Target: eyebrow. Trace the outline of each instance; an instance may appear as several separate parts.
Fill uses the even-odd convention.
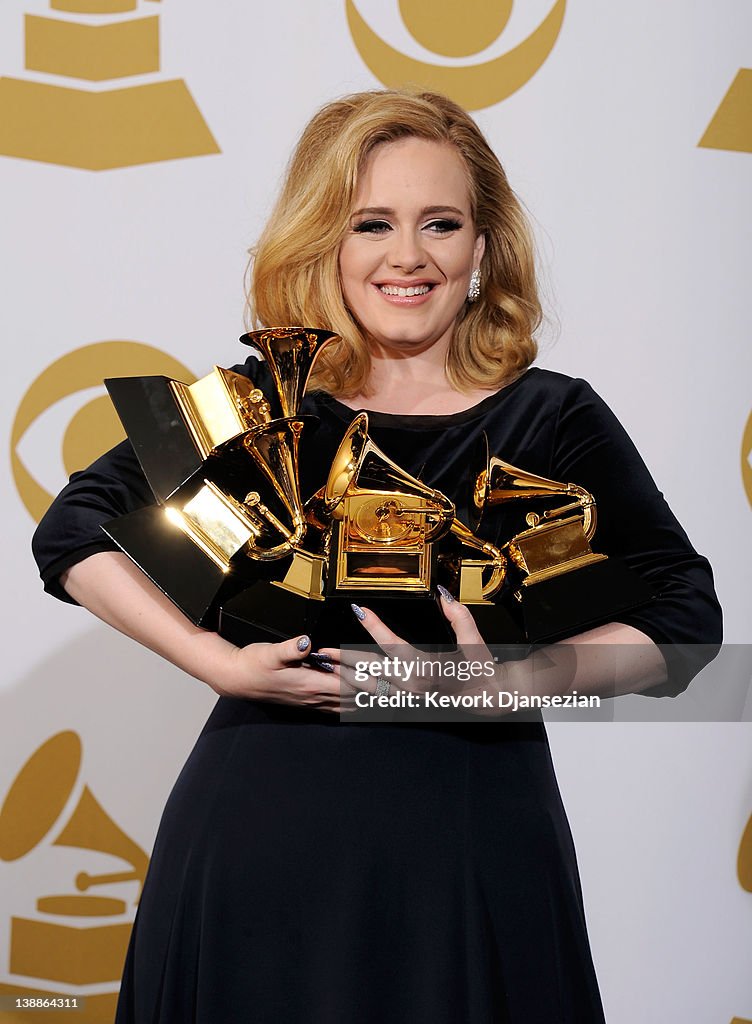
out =
[[[453,213],[464,218],[468,213],[450,205],[441,205],[424,207],[420,212],[421,216],[433,214],[446,213]],[[366,207],[353,211],[352,216],[356,216],[367,215],[371,216],[376,215],[387,216],[392,215],[396,212],[393,208],[381,207]]]

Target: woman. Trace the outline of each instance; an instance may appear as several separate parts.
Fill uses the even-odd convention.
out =
[[[154,500],[126,443],[71,480],[37,531],[35,548],[47,589],[88,609],[211,686],[221,697],[165,808],[132,939],[118,1013],[118,1022],[399,1022],[587,1024],[604,1020],[588,946],[575,859],[542,724],[368,725],[339,722],[341,668],[337,651],[311,668],[309,638],[239,649],[192,624],[98,533],[101,521]],[[485,431],[492,451],[528,471],[585,486],[599,502],[601,551],[623,557],[657,592],[653,603],[569,641],[565,660],[544,681],[550,692],[626,691],[677,692],[701,666],[684,651],[667,660],[656,644],[717,643],[721,624],[708,563],[694,552],[618,422],[585,383],[532,368],[539,311],[529,230],[497,159],[469,116],[439,95],[378,92],[354,95],[324,108],[307,127],[292,160],[281,196],[256,251],[250,300],[258,323],[329,326],[343,338],[318,360],[303,409],[321,421],[304,465],[308,494],[320,484],[355,409],[369,410],[371,435],[388,456],[462,505],[469,455]],[[442,608],[462,644],[481,643],[470,612],[446,593]],[[371,610],[353,609],[377,643],[397,639]],[[264,364],[251,359],[239,369],[268,392],[271,378]],[[524,661],[514,671],[519,689],[530,685]],[[604,670],[604,651],[619,644],[620,657]]]

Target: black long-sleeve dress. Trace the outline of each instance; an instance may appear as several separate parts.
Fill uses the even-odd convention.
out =
[[[176,784],[163,815],[128,954],[117,1018],[118,1024],[236,1024],[501,1024],[593,1024],[604,1020],[588,944],[575,855],[541,722],[482,721],[446,725],[342,723],[328,715],[273,704],[220,698]],[[711,645],[720,642],[720,615],[708,562],[694,551],[622,427],[587,383],[534,367],[499,393],[460,413],[439,416],[370,414],[370,434],[388,456],[455,500],[462,518],[468,465],[484,430],[493,454],[537,474],[582,485],[596,497],[600,521],[593,548],[619,557],[650,582],[657,596],[647,605],[618,617],[661,644],[673,645],[669,681],[654,694],[677,693],[697,673]],[[46,589],[65,600],[58,576],[88,554],[114,547],[99,529],[101,522],[154,501],[127,441],[72,478],[36,531],[34,548]],[[304,452],[304,495],[321,485],[353,411],[327,395],[307,395],[302,411],[317,414],[321,424]],[[251,358],[240,368],[268,392],[271,383],[265,366]],[[493,516],[482,525],[493,534]]]

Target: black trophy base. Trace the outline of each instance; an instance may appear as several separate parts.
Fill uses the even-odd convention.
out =
[[[196,624],[208,628],[215,628],[217,607],[221,599],[247,583],[225,572],[202,552],[187,536],[168,521],[163,507],[154,504],[105,523],[102,529],[177,607]]]
[[[149,483],[158,501],[164,501],[203,468],[205,460],[194,442],[186,425],[168,378],[163,375],[106,379],[105,385]]]
[[[511,613],[504,604],[494,604],[489,602],[482,604],[471,604],[467,606],[473,617],[480,634],[486,645],[527,644],[527,638],[522,623],[521,615]]]
[[[455,636],[441,610],[438,596],[430,594],[388,596],[375,594],[333,595],[322,601],[306,598],[273,583],[262,581],[252,585],[223,605],[220,611],[219,634],[241,648],[253,642],[276,642],[305,634],[311,636],[313,650],[344,645],[373,644],[373,640],[352,611],[351,603],[362,604],[379,616],[400,639],[422,650],[429,651],[436,648],[455,645]]]
[[[618,558],[610,558],[520,589],[521,597],[520,607],[525,634],[530,643],[546,643],[570,637],[591,628],[618,619],[619,614],[643,605],[652,598],[653,592],[649,585]]]

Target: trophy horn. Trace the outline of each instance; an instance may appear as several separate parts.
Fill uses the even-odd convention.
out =
[[[299,443],[304,421],[293,416],[274,420],[249,432],[243,440],[244,446],[271,486],[290,517],[292,525],[290,531],[284,530],[285,538],[283,542],[271,548],[262,548],[252,541],[248,553],[251,557],[263,561],[274,560],[290,553],[302,540],[306,530],[306,522],[300,490],[299,465]],[[256,511],[276,529],[281,527],[280,521],[258,502],[257,496],[255,496]]]
[[[467,503],[467,511],[470,528],[474,531],[478,531],[483,515],[487,498],[487,484],[490,459],[490,452],[487,434],[484,430],[480,436],[470,459],[471,471],[470,479],[469,496]]]
[[[425,533],[424,542],[434,541],[448,532],[454,519],[455,504],[443,493],[426,485],[389,458],[368,435],[368,415],[363,411],[352,421],[337,451],[324,490],[323,505],[331,516],[345,498],[370,494],[383,495],[392,501],[385,501],[373,512],[381,522],[390,517],[425,515],[430,524]],[[410,500],[403,507],[400,502],[406,498]]]
[[[451,533],[459,539],[461,543],[485,555],[485,562],[469,560],[463,560],[462,569],[464,573],[466,563],[469,575],[472,569],[480,570],[480,575],[477,587],[478,592],[474,598],[480,600],[487,600],[494,596],[501,588],[506,577],[507,559],[501,550],[496,545],[477,536],[464,524],[459,520],[455,518],[451,526]],[[483,575],[486,570],[490,570],[490,574],[487,580],[483,581]],[[466,600],[461,593],[461,600],[465,603],[473,603]]]
[[[297,415],[315,359],[327,344],[339,338],[337,334],[327,330],[298,327],[283,327],[258,330],[241,336],[240,341],[257,349],[262,355],[273,377],[282,410],[283,417],[293,417]]]
[[[557,518],[570,512],[581,511],[583,515],[582,528],[588,541],[592,539],[596,526],[596,508],[593,496],[581,486],[571,483],[564,483],[541,476],[513,466],[498,457],[488,457],[486,468],[476,476],[472,502],[477,514],[482,514],[483,508],[521,499],[546,498],[564,495],[574,499],[564,505],[540,514],[532,513],[528,516],[529,526],[535,526],[541,519],[548,520]]]
[[[331,516],[349,488],[361,463],[364,451],[369,440],[368,433],[369,422],[367,413],[363,412],[355,417],[349,426],[340,444],[332,462],[329,474],[321,496],[321,506]]]

